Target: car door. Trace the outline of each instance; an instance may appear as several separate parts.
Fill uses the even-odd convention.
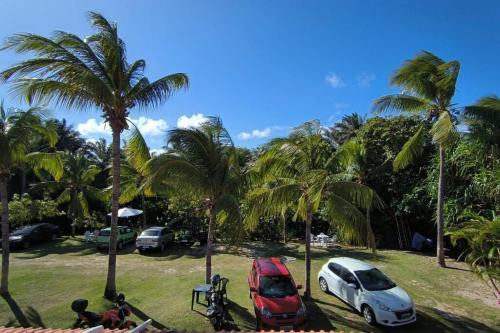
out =
[[[341,290],[342,298],[353,307],[357,307],[357,301],[359,293],[359,283],[354,274],[344,267],[342,267],[341,276],[342,283]],[[352,288],[349,284],[353,284],[356,285],[356,288]]]
[[[341,295],[340,290],[340,281],[341,283],[340,272],[341,267],[339,264],[335,263],[329,263],[326,272],[326,277],[329,289],[335,294],[339,297]]]
[[[167,243],[173,242],[174,238],[174,233],[171,229],[167,228],[166,230],[165,228],[166,236]]]
[[[134,238],[134,230],[131,228],[126,228],[126,232],[127,242],[132,242]]]
[[[31,242],[34,243],[38,243],[42,241],[42,238],[43,234],[41,226],[38,226],[33,229],[31,233]]]

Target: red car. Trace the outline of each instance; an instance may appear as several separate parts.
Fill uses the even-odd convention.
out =
[[[283,262],[277,257],[269,258],[258,258],[253,261],[252,269],[249,276],[250,297],[253,301],[257,322],[257,331],[266,328],[284,330],[296,330],[302,327],[305,321],[306,309],[297,291],[303,287],[300,284],[296,285],[289,271]]]

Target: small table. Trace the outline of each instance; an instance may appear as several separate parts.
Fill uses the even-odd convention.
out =
[[[192,291],[192,295],[191,310],[193,310],[195,296],[196,294],[196,303],[199,304],[199,295],[200,293],[204,293],[206,294],[211,288],[211,284],[199,284],[201,285],[197,285]]]

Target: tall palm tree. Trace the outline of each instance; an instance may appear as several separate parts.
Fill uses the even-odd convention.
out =
[[[82,222],[84,218],[89,216],[89,211],[88,204],[89,200],[99,201],[103,201],[105,197],[102,190],[92,185],[96,176],[100,173],[101,169],[95,165],[92,165],[88,159],[80,152],[66,152],[63,157],[64,165],[64,170],[61,179],[52,181],[43,181],[36,184],[33,188],[40,188],[49,192],[61,191],[56,201],[59,204],[68,203],[67,214],[68,218],[72,221],[72,235],[75,236],[75,227]]]
[[[239,196],[239,191],[242,179],[237,153],[230,136],[219,118],[211,118],[199,128],[175,129],[169,132],[167,146],[171,148],[164,154],[152,158],[148,165],[151,173],[150,186],[157,192],[157,185],[168,186],[184,196],[191,196],[199,201],[203,202],[209,222],[206,249],[206,282],[210,282],[214,235],[217,223],[228,224],[233,226],[240,221]]]
[[[97,108],[101,110],[103,118],[110,126],[112,133],[113,160],[112,165],[113,189],[111,204],[112,209],[111,230],[107,278],[105,296],[113,298],[116,294],[116,257],[117,225],[120,189],[120,136],[123,130],[128,128],[127,119],[130,109],[135,107],[144,108],[151,106],[157,106],[168,99],[174,92],[188,85],[188,78],[185,74],[179,73],[165,76],[151,83],[144,75],[146,62],[140,59],[131,63],[127,61],[124,41],[119,37],[117,24],[110,22],[99,13],[89,12],[90,25],[95,29],[95,33],[83,39],[72,33],[57,31],[49,38],[34,34],[25,33],[15,34],[7,39],[4,48],[23,54],[30,53],[35,57],[20,62],[0,73],[2,80],[13,80],[12,90],[15,94],[23,96],[30,102],[53,102],[68,109],[84,109]]]
[[[437,209],[437,261],[439,266],[445,267],[443,231],[444,231],[443,213],[445,182],[444,176],[445,170],[445,152],[446,146],[455,133],[454,116],[455,110],[452,101],[455,91],[455,87],[461,64],[457,61],[447,62],[431,53],[423,51],[413,59],[407,61],[396,71],[391,80],[391,84],[402,88],[402,93],[380,97],[374,101],[374,111],[378,112],[387,111],[399,111],[422,117],[422,124],[409,140],[405,144],[394,160],[393,165],[395,170],[405,168],[422,153],[425,137],[425,122],[433,122],[431,133],[433,142],[439,146],[439,175]]]
[[[500,153],[500,98],[494,95],[480,98],[474,105],[465,107],[464,116],[472,136],[482,142],[487,149],[491,149],[495,153]]]
[[[293,205],[295,212],[294,220],[304,221],[306,225],[305,244],[305,297],[311,297],[311,283],[310,279],[311,261],[310,241],[311,237],[311,226],[313,215],[323,206],[332,223],[336,223],[343,238],[357,241],[361,241],[365,222],[365,218],[355,205],[365,208],[372,206],[381,207],[381,201],[373,190],[364,185],[346,180],[341,176],[330,172],[328,164],[331,155],[330,146],[323,134],[322,128],[318,122],[309,122],[297,128],[286,138],[274,139],[256,162],[255,166],[250,175],[254,187],[247,196],[248,213],[244,221],[251,227],[255,227],[262,216],[278,216],[285,209]]]
[[[369,186],[370,180],[386,163],[388,159],[382,164],[371,169],[367,159],[366,149],[365,144],[358,139],[354,138],[346,142],[341,146],[339,148],[335,154],[334,158],[343,171],[352,176],[354,181]],[[371,222],[371,207],[366,208],[366,241],[367,247],[371,248],[373,253],[376,254],[376,244]]]
[[[3,295],[8,293],[9,256],[9,226],[8,195],[7,184],[15,168],[20,165],[24,166],[27,164],[37,168],[43,168],[55,177],[60,178],[62,174],[62,163],[60,158],[57,154],[50,152],[34,152],[28,153],[29,138],[36,134],[46,138],[53,148],[57,141],[57,133],[49,128],[45,127],[41,119],[42,113],[40,108],[34,107],[26,111],[22,111],[15,109],[6,110],[2,102],[0,105],[0,152],[0,189],[2,236],[2,270],[0,291]]]
[[[341,121],[333,126],[329,129],[328,134],[331,140],[338,146],[343,144],[355,136],[357,131],[364,125],[365,119],[355,112],[350,115],[343,116]]]

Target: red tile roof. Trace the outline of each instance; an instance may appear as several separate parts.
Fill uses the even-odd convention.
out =
[[[87,329],[63,329],[41,328],[36,328],[28,327],[30,328],[14,327],[6,327],[0,326],[0,333],[83,333]],[[190,331],[184,330],[180,331],[170,330],[146,330],[143,332],[154,333],[205,333],[203,332]],[[291,331],[286,333],[326,333],[328,332],[335,333],[343,333],[343,331],[322,331]],[[102,333],[125,333],[129,330],[113,330],[105,329]],[[248,331],[246,332],[242,331],[238,332],[234,331],[221,331],[218,333],[255,333],[255,331]],[[265,331],[271,333],[285,333],[284,331]]]

